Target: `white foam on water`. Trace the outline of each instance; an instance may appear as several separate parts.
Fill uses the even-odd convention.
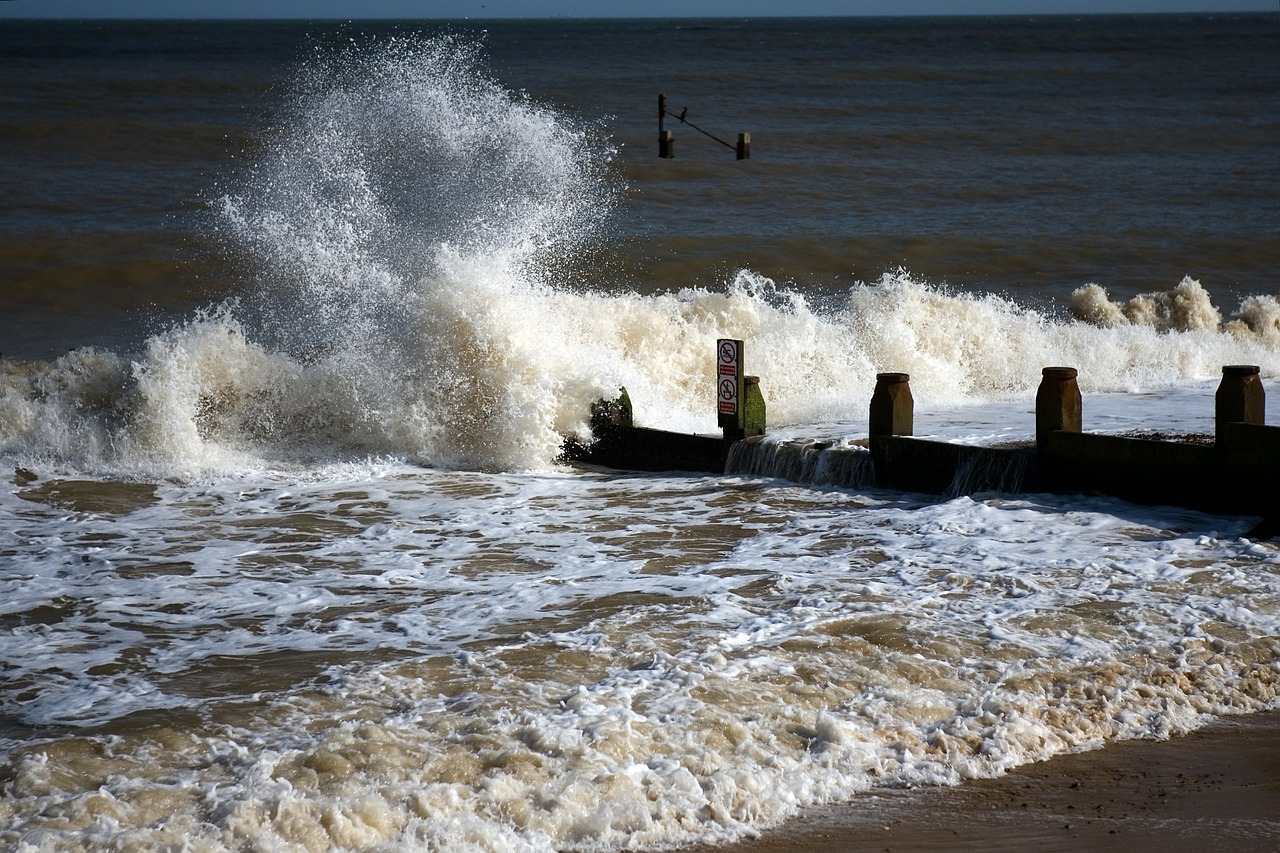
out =
[[[543,470],[555,460],[565,434],[584,434],[591,401],[628,387],[641,425],[713,433],[713,348],[719,335],[745,339],[749,372],[760,374],[772,428],[786,431],[808,423],[848,423],[860,430],[877,371],[908,371],[919,416],[980,405],[1023,405],[1033,400],[1041,365],[1077,366],[1088,413],[1091,397],[1111,392],[1168,392],[1182,386],[1200,393],[1225,364],[1258,363],[1265,381],[1280,374],[1280,350],[1266,337],[1228,328],[1162,332],[1151,326],[1104,327],[1049,319],[998,298],[957,296],[901,276],[852,289],[847,306],[833,313],[812,312],[800,295],[743,273],[723,294],[691,289],[658,296],[565,291],[528,283],[438,290],[412,366],[345,350],[305,359],[255,342],[232,306],[223,306],[149,342],[145,354],[131,362],[110,353],[77,351],[50,365],[4,365],[0,448],[13,458],[119,475],[187,478],[284,464],[388,456],[454,467],[506,470]],[[455,257],[453,269],[472,268],[472,282],[484,275]]]
[[[93,849],[96,842],[152,847],[182,835],[212,851],[261,844],[278,849],[610,849],[737,837],[810,805],[881,786],[949,784],[1121,737],[1162,737],[1200,725],[1207,715],[1275,708],[1280,677],[1280,550],[1239,537],[1247,522],[1099,499],[1028,496],[921,505],[908,498],[792,487],[749,479],[453,474],[390,466],[166,486],[134,509],[65,509],[73,488],[37,481],[4,492],[4,512],[21,521],[4,532],[3,614],[15,631],[0,649],[13,688],[2,697],[4,717],[34,728],[25,740],[7,733],[0,838],[34,849]]]

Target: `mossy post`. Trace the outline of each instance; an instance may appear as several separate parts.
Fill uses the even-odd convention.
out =
[[[877,373],[875,388],[870,402],[869,435],[871,439],[881,436],[911,436],[913,432],[913,417],[914,403],[909,384],[909,374],[893,372]]]
[[[750,133],[739,132],[736,147],[736,160],[750,159]]]
[[[631,428],[633,424],[633,414],[632,405],[627,390],[623,386],[619,391],[619,396],[611,400],[601,399],[591,405],[590,414],[590,424],[594,438],[599,439],[615,433],[624,428]]]
[[[1256,425],[1265,425],[1265,394],[1260,378],[1260,368],[1255,365],[1227,365],[1222,368],[1222,378],[1215,395],[1215,429],[1221,438],[1224,423],[1242,423]]]
[[[742,428],[744,437],[764,435],[766,430],[766,404],[761,390],[758,376],[745,376],[743,399],[741,410],[741,416]]]
[[[1070,367],[1044,367],[1042,371],[1042,379],[1036,395],[1036,434],[1037,446],[1043,450],[1048,435],[1055,431],[1080,433],[1082,429],[1082,402],[1077,380],[1077,369]]]

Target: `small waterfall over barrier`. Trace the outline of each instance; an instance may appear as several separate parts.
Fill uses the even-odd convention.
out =
[[[875,488],[875,471],[869,450],[862,445],[807,439],[788,439],[772,440],[766,436],[736,442],[730,449],[725,473],[779,478],[802,484],[829,485],[856,488]]]
[[[964,447],[959,456],[959,461],[949,486],[944,494],[948,497],[986,492],[1020,493],[1037,489],[1036,467],[1036,451],[1034,446],[1019,447]]]
[[[875,452],[859,443],[790,438],[774,440],[764,437],[735,443],[729,453],[725,473],[779,478],[802,484],[864,489],[887,488],[936,493],[948,498],[984,492],[1020,493],[1037,489],[1035,446],[970,446],[896,436],[876,445]]]

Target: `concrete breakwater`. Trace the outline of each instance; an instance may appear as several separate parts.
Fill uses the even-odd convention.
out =
[[[1265,394],[1256,365],[1225,365],[1214,402],[1214,436],[1123,436],[1087,433],[1083,429],[1083,404],[1074,367],[1045,367],[1036,397],[1035,441],[1013,446],[975,446],[913,437],[914,404],[907,373],[880,373],[870,403],[867,439],[838,443],[796,439],[772,441],[764,437],[764,405],[758,382],[749,377],[756,421],[725,427],[723,436],[681,434],[634,427],[626,391],[616,400],[599,402],[593,410],[593,442],[566,442],[565,458],[617,468],[762,475],[806,483],[862,488],[878,488],[950,496],[988,492],[1022,493],[1033,492],[1104,494],[1142,503],[1170,504],[1209,511],[1265,516],[1262,530],[1271,536],[1280,516],[1280,427],[1265,426]]]

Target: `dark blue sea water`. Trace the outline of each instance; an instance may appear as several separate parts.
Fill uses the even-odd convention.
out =
[[[764,20],[401,22],[5,22],[0,29],[0,128],[6,152],[0,166],[0,265],[5,269],[0,350],[16,356],[53,355],[80,344],[135,341],[155,316],[167,318],[241,288],[246,276],[209,205],[237,185],[296,90],[305,64],[328,51],[449,31],[478,44],[491,73],[503,85],[592,124],[601,143],[618,147],[611,178],[623,191],[591,254],[561,260],[559,272],[589,286],[650,292],[692,285],[723,286],[740,267],[821,294],[902,267],[921,281],[1005,294],[1033,306],[1063,301],[1078,286],[1095,281],[1118,297],[1171,288],[1189,274],[1229,312],[1243,296],[1279,290],[1280,243],[1280,18],[1263,15]],[[677,158],[657,159],[656,98],[661,92],[697,126],[732,142],[740,130],[752,134],[752,158],[739,164],[728,149],[674,120]]]

